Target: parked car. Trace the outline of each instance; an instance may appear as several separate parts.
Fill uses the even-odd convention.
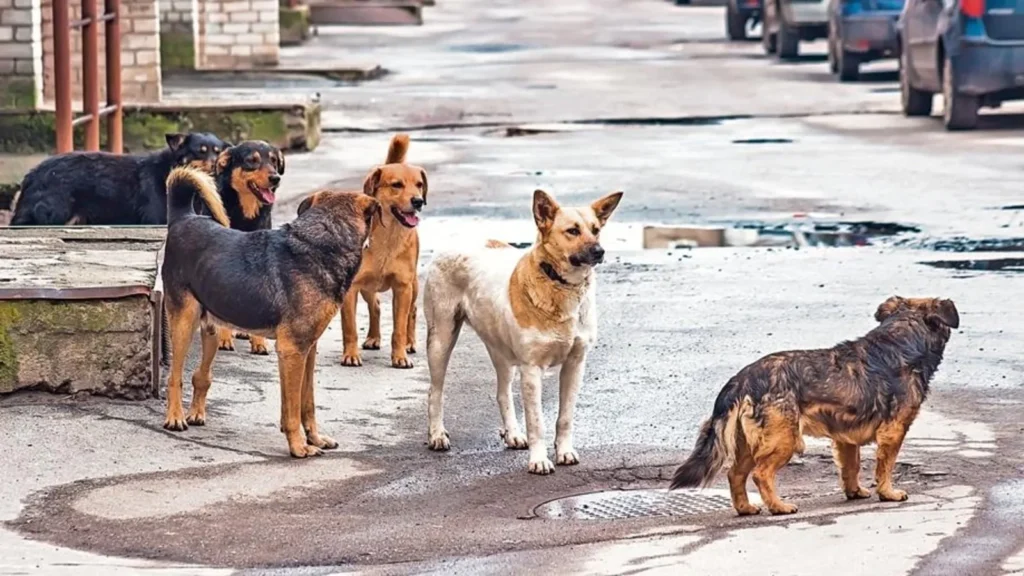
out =
[[[853,81],[859,79],[859,70],[862,63],[897,56],[899,47],[896,24],[904,5],[904,0],[830,0],[829,11],[828,55],[831,72],[839,76],[840,81]]]
[[[726,21],[726,29],[729,40],[737,41],[747,39],[747,29],[757,24],[761,18],[761,0],[727,0],[725,17]]]
[[[907,0],[897,25],[900,53],[900,84],[902,109],[906,116],[929,116],[932,110],[933,94],[942,92],[944,104],[943,121],[948,130],[976,128],[980,106],[997,107],[1007,100],[1024,99],[1024,0]]]
[[[826,38],[828,34],[828,0],[764,0],[762,20],[762,44],[766,53],[776,53],[780,59],[793,59],[799,55],[799,41],[810,41],[821,38]]]

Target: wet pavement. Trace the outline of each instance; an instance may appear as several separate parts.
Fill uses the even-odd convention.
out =
[[[382,159],[392,130],[412,129],[410,160],[428,168],[431,190],[421,232],[424,265],[436,251],[493,238],[526,244],[534,240],[528,198],[540,186],[566,204],[583,203],[616,189],[627,193],[603,238],[611,256],[598,275],[599,336],[578,402],[575,439],[583,463],[543,478],[526,474],[526,453],[502,449],[493,372],[481,343],[467,333],[452,359],[445,411],[453,449],[444,455],[427,451],[425,402],[428,378],[422,353],[411,371],[390,369],[388,349],[366,353],[362,369],[340,367],[340,326],[335,321],[319,346],[317,404],[321,426],[341,444],[339,450],[309,462],[289,459],[277,423],[279,397],[274,357],[219,353],[206,426],[175,434],[161,429],[163,404],[22,394],[0,400],[0,470],[0,573],[327,574],[354,572],[370,574],[1024,574],[1024,433],[1019,417],[1024,400],[1019,262],[1024,260],[1020,149],[1024,144],[1013,113],[986,118],[988,130],[947,135],[936,120],[898,117],[893,63],[873,63],[865,83],[839,84],[828,79],[823,44],[808,46],[800,62],[782,65],[760,57],[758,43],[726,44],[720,8],[679,8],[663,1],[477,2],[450,0],[429,11],[423,28],[326,29],[292,58],[377,60],[391,72],[378,81],[352,86],[318,85],[328,132],[316,152],[290,157],[275,221],[289,221],[304,193],[325,185],[357,187],[368,168]],[[896,482],[912,495],[906,504],[843,501],[827,444],[817,441],[779,477],[782,495],[801,506],[796,516],[739,518],[720,506],[724,482],[705,492],[665,496],[666,479],[686,454],[721,385],[742,366],[772,350],[825,347],[870,330],[875,306],[893,294],[949,296],[962,314],[930,396],[899,457]],[[715,226],[805,239],[758,247],[642,249],[645,226]],[[555,374],[548,374],[543,403],[550,437],[557,407]],[[862,481],[872,477],[873,452],[866,448]],[[389,333],[390,307],[384,298],[385,337]]]

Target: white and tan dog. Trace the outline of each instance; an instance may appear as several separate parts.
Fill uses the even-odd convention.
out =
[[[555,439],[556,463],[563,465],[578,464],[579,458],[573,447],[573,414],[588,348],[595,342],[597,325],[593,266],[603,261],[604,251],[599,242],[599,233],[619,203],[623,192],[609,194],[585,208],[561,208],[551,196],[537,189],[533,199],[533,213],[539,235],[534,247],[525,253],[493,240],[479,251],[441,254],[433,261],[427,273],[424,291],[424,310],[428,332],[427,347],[431,384],[428,403],[429,447],[433,450],[448,450],[451,444],[443,423],[443,387],[448,364],[463,323],[468,323],[484,342],[497,374],[497,400],[502,422],[501,436],[509,449],[529,449],[529,473],[549,474],[555,471],[544,442],[545,429],[540,398],[543,370],[561,364],[559,407]],[[520,433],[511,397],[511,382],[517,367],[520,373],[527,432],[526,438]]]

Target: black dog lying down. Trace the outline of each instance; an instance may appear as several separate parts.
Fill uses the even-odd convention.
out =
[[[117,155],[104,152],[75,152],[58,155],[45,160],[24,176],[10,225],[61,226],[75,224],[102,225],[166,225],[166,180],[173,167],[188,165],[213,174],[218,154],[229,146],[212,133],[166,134],[167,148],[153,153],[138,155]]]
[[[321,201],[294,221],[277,229],[240,232],[193,212],[193,198],[199,194],[214,214],[224,216],[224,208],[217,200],[213,177],[192,168],[177,168],[168,177],[169,219],[162,274],[171,346],[171,372],[168,379],[166,429],[180,431],[206,422],[206,396],[212,380],[212,364],[218,349],[217,327],[222,326],[276,340],[282,396],[281,425],[292,455],[299,458],[320,454],[322,449],[336,448],[338,443],[318,431],[313,394],[316,342],[334,317],[360,265],[372,218],[380,213],[380,206],[373,197],[360,193],[337,193],[321,196]],[[192,378],[193,397],[187,417],[182,408],[182,372],[196,325],[201,323],[202,359]]]

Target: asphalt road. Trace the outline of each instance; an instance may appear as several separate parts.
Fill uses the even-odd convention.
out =
[[[464,335],[450,368],[446,417],[454,449],[442,455],[426,450],[426,365],[421,354],[408,372],[389,368],[389,350],[366,353],[362,369],[340,367],[340,325],[332,325],[320,345],[317,402],[321,424],[342,446],[320,460],[289,460],[277,422],[279,397],[274,359],[222,352],[217,358],[207,426],[176,434],[161,430],[163,404],[22,394],[0,400],[0,521],[0,573],[323,574],[354,572],[373,574],[1024,574],[1024,444],[1019,416],[1024,397],[1019,251],[952,253],[934,247],[967,248],[985,239],[1011,247],[1024,231],[1020,187],[1021,117],[1005,111],[987,117],[976,133],[947,134],[937,120],[899,117],[893,63],[877,63],[861,84],[839,84],[828,77],[822,44],[806,45],[802,61],[782,65],[760,55],[758,43],[727,44],[721,8],[679,8],[665,1],[478,2],[449,0],[429,10],[423,28],[325,29],[307,46],[288,50],[289,59],[378,61],[393,73],[378,81],[357,86],[273,87],[265,90],[318,90],[326,107],[324,143],[313,153],[290,158],[276,221],[289,220],[303,194],[324,185],[357,186],[368,168],[383,158],[391,132],[406,128],[414,137],[409,159],[428,168],[432,190],[421,232],[424,265],[436,250],[494,238],[530,242],[529,197],[540,186],[567,204],[583,203],[618,188],[627,193],[604,238],[611,257],[598,273],[599,341],[587,367],[576,419],[576,443],[583,463],[543,478],[526,474],[526,453],[502,449],[491,365],[475,336]],[[809,441],[809,453],[782,472],[781,492],[801,507],[796,517],[738,519],[720,506],[723,484],[693,497],[705,508],[687,515],[596,520],[558,499],[612,490],[616,498],[656,497],[688,450],[721,385],[743,365],[773,350],[825,347],[868,331],[876,305],[893,293],[954,298],[962,314],[928,403],[900,456],[896,481],[912,494],[907,504],[843,503],[827,444]],[[775,224],[800,221],[896,223],[918,229],[856,248],[730,248],[643,250],[640,231],[645,224]],[[553,434],[558,392],[552,384],[543,393],[549,436]],[[868,482],[874,457],[868,448],[861,480]],[[636,513],[646,504],[636,498],[619,509]],[[384,306],[385,341],[390,329],[390,306]],[[170,85],[169,98],[188,95]]]

